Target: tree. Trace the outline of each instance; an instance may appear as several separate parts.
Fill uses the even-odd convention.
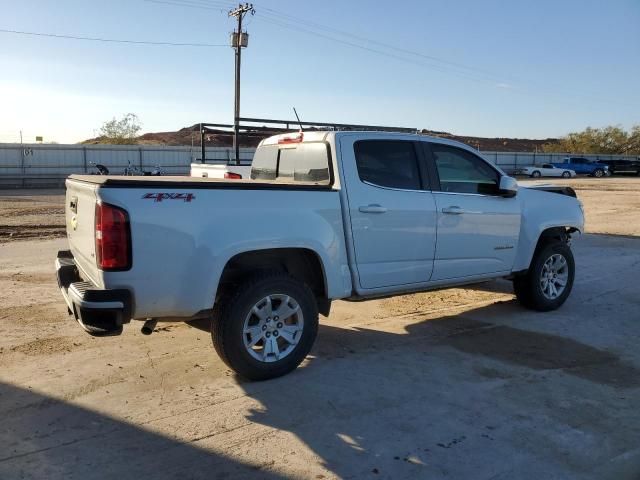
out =
[[[111,120],[104,123],[100,129],[100,136],[103,143],[118,144],[134,144],[142,127],[137,115],[132,113],[128,113],[118,120],[115,117]]]
[[[555,143],[550,143],[543,146],[544,151],[550,153],[558,152],[565,153],[606,154],[612,154],[635,155],[640,154],[640,125],[635,125],[629,133],[619,126],[610,126],[602,128],[593,128],[589,127],[581,132],[571,133],[561,138]]]

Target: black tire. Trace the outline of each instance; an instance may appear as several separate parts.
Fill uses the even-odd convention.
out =
[[[536,178],[540,178],[541,176],[541,172],[536,170],[532,172],[531,177]]]
[[[571,292],[575,275],[575,264],[573,255],[571,249],[565,242],[557,240],[553,240],[544,243],[537,248],[528,271],[526,274],[516,277],[513,282],[516,296],[520,303],[527,308],[538,311],[550,311],[559,308],[566,300]],[[566,285],[564,289],[560,295],[554,299],[550,299],[545,296],[542,290],[540,283],[544,263],[554,254],[559,254],[563,256],[567,262],[568,272],[568,277]]]
[[[304,359],[311,349],[317,335],[318,325],[318,309],[315,296],[307,285],[284,273],[274,272],[257,275],[239,285],[232,295],[219,298],[215,305],[211,326],[212,341],[217,353],[225,363],[239,375],[250,380],[266,380],[284,375],[295,369]],[[282,359],[269,362],[263,362],[254,358],[245,348],[243,331],[245,319],[255,304],[265,297],[276,294],[288,295],[298,303],[304,319],[303,329],[298,342],[290,353]]]
[[[562,177],[565,178],[570,178],[571,176],[570,172],[565,171],[565,172],[562,173]]]
[[[596,169],[593,173],[593,176],[597,178],[601,178],[604,177],[605,173],[604,170],[600,169]]]

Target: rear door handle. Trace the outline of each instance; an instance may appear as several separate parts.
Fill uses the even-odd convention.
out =
[[[458,206],[449,206],[451,207],[446,207],[442,209],[442,213],[446,214],[459,215],[465,213],[465,211]]]
[[[383,213],[387,212],[387,208],[384,207],[378,204],[372,204],[365,206],[361,206],[359,207],[359,211],[363,213]]]

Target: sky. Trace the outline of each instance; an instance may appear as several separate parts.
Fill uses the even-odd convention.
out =
[[[591,126],[619,125],[626,128],[640,123],[640,0],[484,0],[326,1],[259,0],[254,3],[256,14],[244,20],[251,39],[242,56],[242,116],[291,119],[294,106],[304,121],[374,124],[428,129],[475,136],[544,138],[556,137]],[[206,47],[110,43],[24,35],[0,32],[0,142],[18,141],[21,129],[26,143],[41,134],[46,142],[73,143],[95,136],[103,122],[130,112],[139,115],[144,132],[174,130],[200,122],[231,123],[233,116],[234,55],[227,43],[235,22],[226,15],[232,3],[225,0],[20,0],[0,0],[0,29],[28,32],[127,40],[218,45]]]

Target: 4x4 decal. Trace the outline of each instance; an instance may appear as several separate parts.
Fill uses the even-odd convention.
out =
[[[182,200],[185,202],[190,202],[196,198],[193,193],[147,193],[142,196],[142,199],[152,199],[156,202],[161,202],[165,200]]]

